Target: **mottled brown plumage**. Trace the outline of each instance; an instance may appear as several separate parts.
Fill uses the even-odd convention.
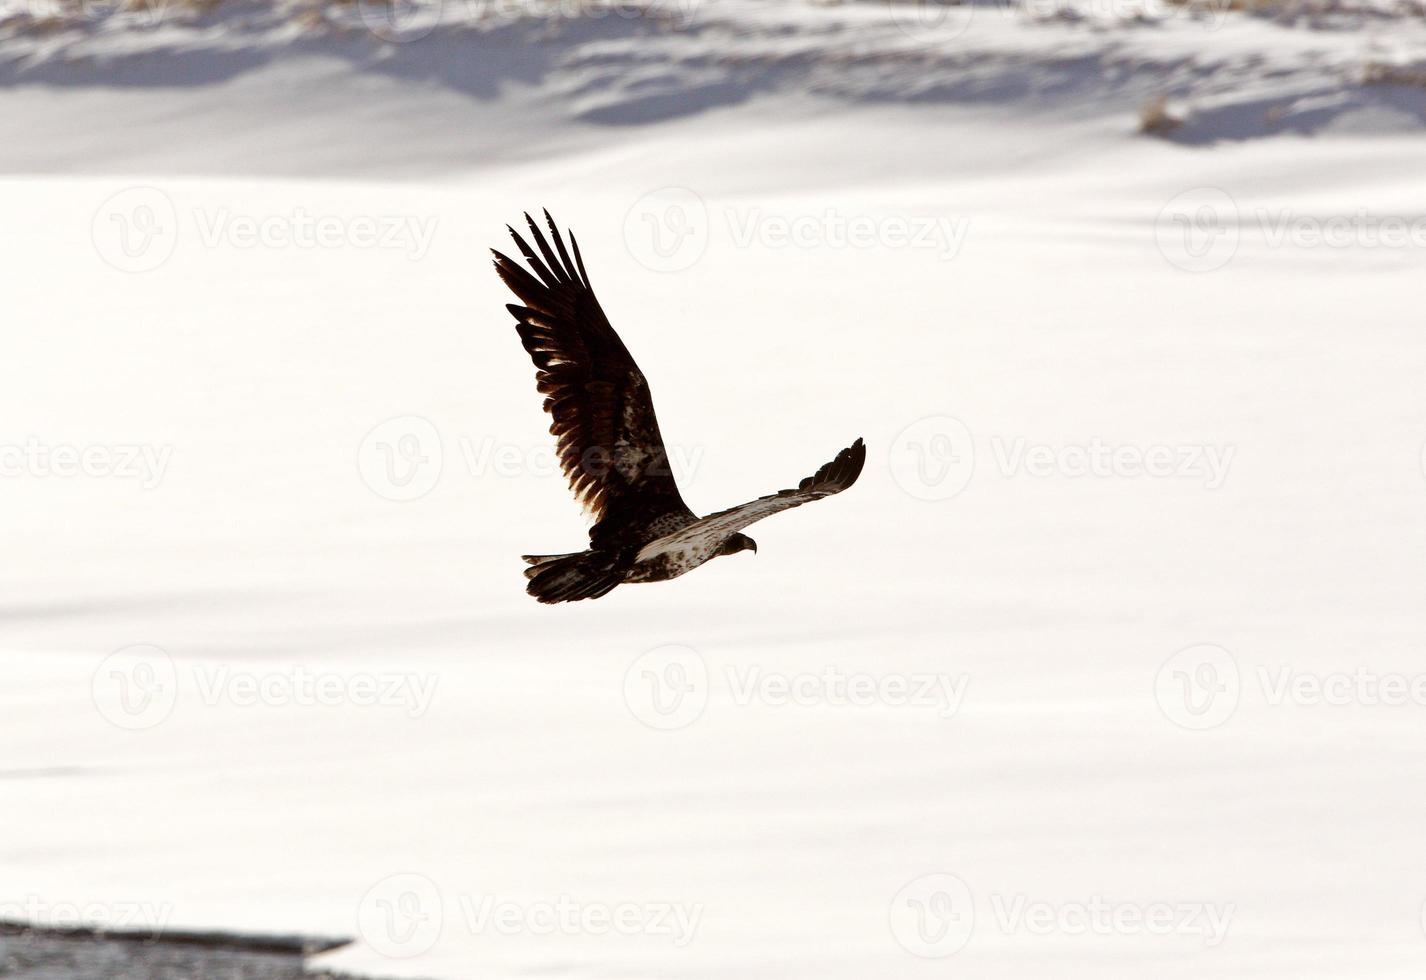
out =
[[[577,242],[570,236],[571,255],[551,217],[545,212],[554,247],[528,213],[525,217],[537,251],[511,227],[510,233],[533,274],[499,251],[494,252],[498,274],[522,302],[506,306],[516,319],[519,336],[536,367],[537,390],[544,395],[561,466],[576,497],[595,518],[588,551],[566,555],[526,556],[528,591],[544,603],[600,597],[622,582],[658,581],[675,577],[714,557],[757,548],[741,529],[766,516],[844,490],[857,480],[866,456],[861,439],[793,490],[788,490],[700,519],[685,505],[674,480],[646,378],[610,324],[594,294]]]

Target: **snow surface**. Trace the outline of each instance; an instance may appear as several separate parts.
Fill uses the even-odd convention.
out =
[[[1426,568],[1419,302],[1424,249],[1419,91],[1360,82],[1372,59],[1411,65],[1422,27],[1407,11],[1321,25],[1228,13],[1215,26],[1175,13],[1155,27],[986,9],[942,38],[908,35],[885,6],[707,2],[685,23],[498,18],[392,44],[215,12],[139,28],[105,19],[0,39],[7,344],[0,365],[0,502],[8,561],[0,564],[4,821],[1,916],[356,936],[322,965],[378,976],[447,978],[1418,977],[1426,954],[1421,582]],[[543,608],[524,595],[519,554],[576,549],[585,527],[551,461],[546,422],[486,253],[523,210],[541,207],[575,229],[603,304],[647,374],[692,507],[707,512],[792,484],[862,435],[871,456],[856,488],[752,528],[761,550],[592,603]],[[527,913],[563,903],[597,916],[577,928],[479,918],[485,899]],[[1135,134],[1142,102],[1167,92],[1191,120],[1168,140]],[[878,704],[854,704],[822,683],[850,675],[893,680]],[[62,476],[36,453],[92,450],[89,475]],[[928,703],[898,704],[894,683],[934,679]],[[309,704],[288,685],[310,681],[340,704]],[[632,936],[598,926],[600,913],[650,926]],[[781,703],[776,678],[803,676],[798,703]],[[1196,715],[1184,697],[1228,685]],[[1142,923],[1170,906],[1166,936]]]

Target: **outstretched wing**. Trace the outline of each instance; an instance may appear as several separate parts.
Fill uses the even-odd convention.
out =
[[[797,489],[787,489],[697,520],[692,524],[645,547],[638,555],[638,560],[643,561],[658,554],[683,551],[715,550],[731,536],[754,523],[774,514],[841,492],[854,484],[862,471],[867,456],[863,440],[858,438],[853,445],[841,451],[834,460],[821,467],[814,475],[801,481]]]
[[[610,324],[594,294],[576,241],[571,234],[573,261],[548,211],[543,214],[553,237],[554,249],[529,214],[524,215],[538,250],[537,254],[512,227],[509,232],[534,274],[499,252],[494,252],[497,272],[524,305],[507,305],[517,321],[518,334],[537,369],[537,390],[545,396],[544,408],[552,417],[550,431],[556,438],[561,465],[578,500],[597,519],[590,540],[613,539],[673,512],[693,517],[681,497],[672,474],[645,377]]]

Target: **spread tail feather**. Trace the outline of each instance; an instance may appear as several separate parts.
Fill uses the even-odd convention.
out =
[[[617,568],[612,555],[595,551],[565,555],[545,556],[524,556],[525,561],[531,566],[524,571],[529,581],[526,591],[542,603],[554,603],[595,598],[605,595],[623,581],[622,573]]]

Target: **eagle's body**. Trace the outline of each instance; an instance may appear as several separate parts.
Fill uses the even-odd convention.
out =
[[[623,582],[653,582],[675,578],[719,556],[757,548],[742,529],[767,516],[844,490],[856,481],[865,460],[865,447],[860,439],[800,485],[700,519],[686,506],[674,481],[647,382],[603,312],[591,288],[578,247],[572,236],[573,260],[547,211],[554,250],[533,220],[526,216],[538,254],[511,228],[511,234],[535,275],[496,251],[496,270],[525,305],[509,305],[522,341],[537,367],[537,389],[546,396],[544,408],[554,418],[549,431],[557,438],[561,464],[579,501],[596,516],[587,551],[563,555],[527,556],[528,591],[540,601],[550,603],[600,597]]]

